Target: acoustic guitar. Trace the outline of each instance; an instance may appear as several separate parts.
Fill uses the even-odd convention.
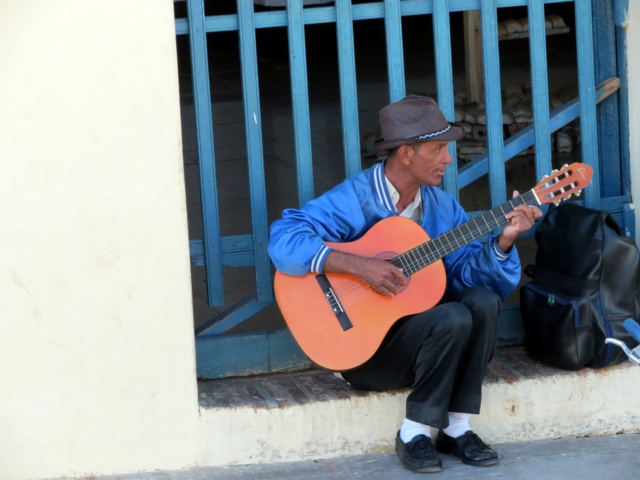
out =
[[[390,217],[380,221],[358,240],[344,243],[326,242],[328,246],[344,252],[384,259],[402,269],[408,281],[393,298],[378,294],[358,277],[346,274],[328,273],[322,274],[310,273],[303,276],[293,276],[277,271],[274,280],[277,303],[294,338],[303,351],[315,364],[334,371],[344,371],[357,367],[369,359],[376,351],[393,324],[402,317],[427,310],[439,302],[445,292],[446,276],[442,258],[448,254],[489,233],[506,223],[505,216],[519,205],[535,206],[559,202],[581,192],[591,181],[592,167],[581,163],[572,163],[546,177],[531,190],[496,207],[431,240],[426,233],[416,222],[401,216]]]

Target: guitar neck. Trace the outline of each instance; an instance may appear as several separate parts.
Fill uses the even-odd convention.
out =
[[[524,194],[508,201],[499,206],[494,208],[439,236],[429,240],[391,259],[391,263],[403,269],[405,275],[410,275],[479,238],[489,233],[506,222],[506,215],[520,205],[541,205],[533,189]]]

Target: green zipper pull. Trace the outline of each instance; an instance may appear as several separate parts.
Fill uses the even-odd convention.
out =
[[[555,296],[553,295],[548,295],[547,304],[550,306],[554,306],[555,304]]]

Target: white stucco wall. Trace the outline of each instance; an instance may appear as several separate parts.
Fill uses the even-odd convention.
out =
[[[82,0],[0,0],[0,239],[0,453],[0,478],[15,480],[38,477],[184,467],[195,462],[199,419],[196,384],[189,262],[182,164],[173,6],[172,0],[111,0],[105,3]]]

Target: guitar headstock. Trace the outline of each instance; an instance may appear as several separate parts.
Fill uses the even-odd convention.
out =
[[[557,204],[569,198],[574,195],[579,196],[581,192],[591,181],[593,170],[589,165],[582,163],[574,163],[570,165],[565,165],[559,170],[553,170],[550,175],[545,176],[533,189],[541,205],[551,203]]]

